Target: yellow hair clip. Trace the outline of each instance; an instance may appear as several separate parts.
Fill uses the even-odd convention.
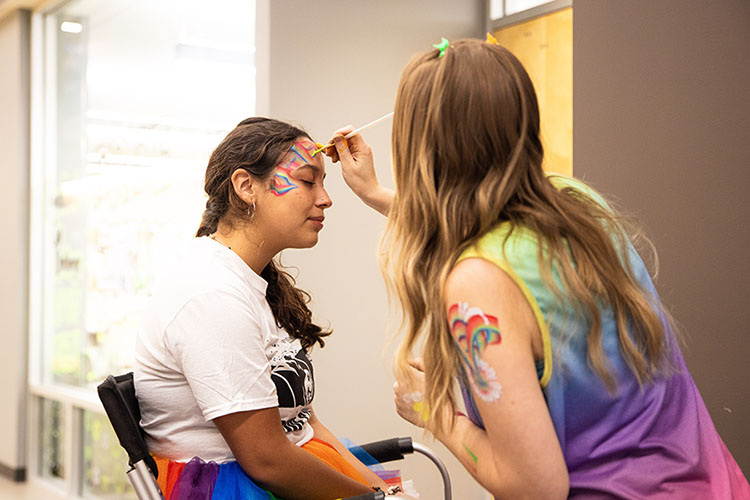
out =
[[[499,45],[499,42],[497,40],[491,33],[487,32],[486,39],[486,43],[492,44]]]

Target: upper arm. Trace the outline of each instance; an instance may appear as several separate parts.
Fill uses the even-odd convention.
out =
[[[281,425],[281,420],[278,408],[270,408],[232,413],[215,418],[213,421],[229,446],[240,465],[250,476],[256,479],[262,479],[264,473],[271,465],[275,456],[281,447],[294,446],[288,439]]]
[[[551,487],[553,492],[567,491],[568,483],[567,470],[536,372],[533,345],[541,336],[535,317],[522,292],[509,275],[490,262],[480,259],[468,259],[459,263],[448,277],[445,290],[445,304],[453,336],[458,345],[462,360],[477,407],[485,424],[487,434],[494,454],[493,459],[498,475],[507,478],[502,483],[528,489],[528,484],[543,484]]]

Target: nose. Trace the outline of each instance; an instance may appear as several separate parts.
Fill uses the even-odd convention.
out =
[[[324,187],[321,187],[321,192],[318,197],[316,204],[319,208],[326,209],[332,206],[333,202],[329,195]]]

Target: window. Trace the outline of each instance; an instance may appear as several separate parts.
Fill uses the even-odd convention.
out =
[[[494,30],[501,25],[515,23],[548,13],[552,11],[571,6],[573,0],[490,0],[490,21],[499,21],[492,24]]]
[[[242,119],[253,114],[255,104],[254,32],[255,4],[245,0],[218,0],[208,3],[197,0],[73,0],[34,16],[34,83],[32,195],[32,240],[30,386],[36,402],[31,428],[40,428],[30,470],[64,484],[69,493],[98,498],[120,498],[129,491],[123,468],[125,462],[92,389],[108,374],[132,370],[134,342],[142,313],[158,270],[169,264],[196,231],[205,201],[202,186],[206,162],[214,146]]]

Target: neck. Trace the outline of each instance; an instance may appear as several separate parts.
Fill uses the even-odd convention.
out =
[[[278,252],[267,245],[264,238],[251,226],[236,226],[230,229],[226,224],[220,224],[217,230],[211,237],[236,253],[256,274],[261,275],[262,270],[266,267],[271,260]]]

